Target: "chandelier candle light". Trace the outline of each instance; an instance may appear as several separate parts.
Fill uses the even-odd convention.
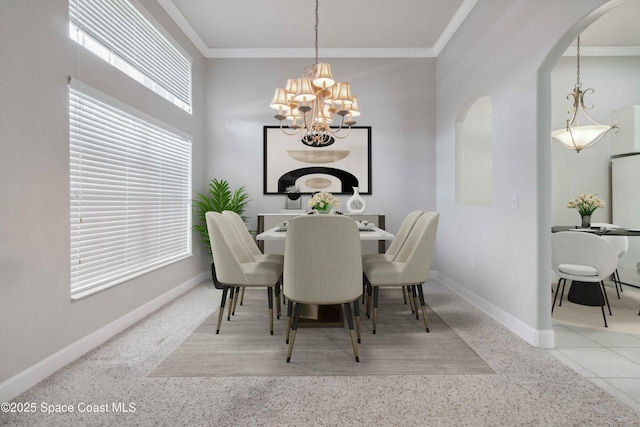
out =
[[[570,116],[564,129],[556,130],[551,133],[552,139],[560,142],[566,147],[577,152],[594,145],[599,141],[610,131],[614,129],[617,131],[618,127],[616,122],[612,122],[610,126],[598,124],[585,110],[593,109],[593,105],[584,105],[584,95],[595,92],[591,88],[581,91],[580,74],[580,37],[577,38],[577,80],[573,92],[567,95],[567,99],[573,98],[573,109],[569,112]],[[579,125],[579,116],[580,110],[590,124],[584,125]]]
[[[302,78],[288,79],[285,88],[277,88],[270,107],[279,111],[274,117],[280,122],[280,129],[287,135],[295,135],[300,134],[304,144],[318,146],[325,145],[332,142],[334,138],[341,139],[346,138],[349,134],[352,126],[356,123],[353,118],[360,115],[357,97],[351,95],[350,83],[344,82],[336,82],[332,76],[330,63],[318,63],[318,0],[315,1],[315,61],[312,67],[305,67]],[[334,121],[340,121],[336,127],[330,128]]]

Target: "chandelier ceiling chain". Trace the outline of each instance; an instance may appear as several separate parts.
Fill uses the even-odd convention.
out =
[[[319,58],[318,50],[319,52],[318,45],[318,35],[319,19],[318,4],[318,0],[316,0],[315,5],[315,60],[314,64],[317,65],[318,63],[318,56]]]
[[[576,82],[573,92],[567,95],[567,99],[573,98],[573,108],[569,111],[570,117],[566,121],[566,128],[551,132],[552,140],[561,142],[566,147],[579,153],[582,149],[593,146],[612,130],[617,132],[619,129],[615,120],[610,126],[602,125],[597,122],[588,114],[587,110],[594,109],[592,104],[584,105],[584,96],[588,94],[593,94],[594,90],[591,88],[581,91],[582,84],[580,81],[580,35],[577,40],[576,75]],[[580,126],[579,121],[580,115],[583,115],[591,124]]]
[[[330,64],[319,62],[318,32],[319,24],[319,1],[315,0],[315,61],[313,65],[304,69],[302,77],[288,80],[284,88],[277,88],[270,107],[279,110],[275,117],[280,123],[281,130],[288,135],[300,135],[303,143],[307,145],[319,146],[333,143],[335,139],[342,139],[349,136],[351,128],[356,122],[352,119],[360,115],[357,97],[352,96],[349,82],[336,82],[332,76]],[[339,121],[338,126],[333,124]]]

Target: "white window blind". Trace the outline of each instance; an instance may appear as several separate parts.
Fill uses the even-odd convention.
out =
[[[70,22],[81,35],[71,35],[75,40],[93,51],[98,48],[93,45],[97,42],[129,66],[118,66],[118,61],[105,57],[111,63],[191,113],[191,62],[135,8],[128,0],[70,0],[69,5]],[[135,72],[129,71],[131,67],[152,81],[150,85],[142,79],[138,79]],[[90,43],[83,39],[86,35],[95,42]],[[95,53],[104,56],[99,48]]]
[[[88,94],[81,83],[73,81],[70,90],[70,178],[71,242],[71,296],[96,287],[108,287],[190,255],[191,241],[191,141],[104,102],[96,97],[97,91]]]

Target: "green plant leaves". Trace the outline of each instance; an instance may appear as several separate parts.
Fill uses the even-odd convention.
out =
[[[202,193],[196,192],[196,197],[193,201],[193,206],[196,218],[201,223],[191,227],[200,234],[202,238],[200,241],[209,249],[209,253],[211,253],[210,241],[206,224],[206,212],[212,211],[221,213],[225,210],[237,212],[245,222],[248,218],[243,215],[250,201],[249,196],[244,186],[239,187],[234,192],[230,188],[229,183],[225,180],[212,179],[209,185],[209,189],[207,193]]]

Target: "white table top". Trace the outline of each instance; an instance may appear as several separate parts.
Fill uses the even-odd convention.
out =
[[[391,233],[377,227],[370,226],[370,230],[360,231],[360,240],[393,240],[395,236]],[[256,236],[256,240],[285,240],[286,236],[286,231],[278,231],[282,227],[277,226],[269,229],[261,233]]]

